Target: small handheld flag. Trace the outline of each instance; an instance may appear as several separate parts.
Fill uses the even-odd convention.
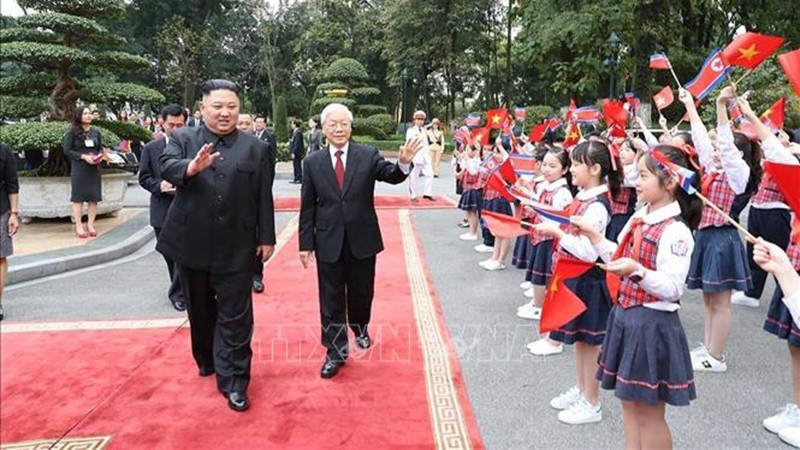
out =
[[[543,218],[556,222],[563,225],[567,225],[570,224],[570,215],[568,211],[564,210],[560,210],[542,207],[540,206],[533,206],[534,211],[538,214]]]
[[[596,108],[591,106],[583,107],[572,110],[568,120],[581,124],[597,124],[602,117],[602,113]]]
[[[494,129],[502,129],[506,122],[508,118],[508,110],[500,108],[498,109],[494,109],[487,111],[487,127]]]
[[[720,50],[716,47],[708,56],[704,62],[697,76],[692,80],[685,84],[685,88],[698,100],[702,100],[714,89],[722,82],[731,69],[730,65],[726,63]]]
[[[547,130],[547,124],[538,124],[533,127],[530,132],[528,136],[531,143],[538,143],[542,141]]]
[[[572,257],[562,256],[557,262],[553,270],[553,275],[548,285],[546,296],[543,304],[539,330],[542,333],[554,330],[569,322],[587,309],[585,303],[566,285],[565,281],[578,277],[594,267],[593,263],[585,262]]]
[[[729,65],[742,67],[753,70],[776,51],[784,42],[785,38],[750,32],[747,32],[736,37],[723,51],[722,56]]]
[[[773,132],[782,129],[784,124],[785,108],[786,98],[783,97],[777,101],[766,111],[760,116],[761,121],[766,125],[771,128]]]
[[[494,236],[502,238],[511,238],[531,233],[530,232],[532,224],[517,217],[514,217],[490,211],[481,211],[481,218]]]
[[[666,172],[673,175],[677,180],[681,188],[689,194],[692,195],[698,193],[693,184],[696,174],[692,171],[676,164],[669,160],[665,154],[658,150],[654,150],[650,154],[655,160],[660,168]]]
[[[480,123],[480,115],[472,114],[471,114],[466,117],[465,122],[468,127],[478,127]]]
[[[535,157],[531,155],[514,154],[510,156],[510,160],[516,174],[521,176],[524,175],[533,175],[537,169],[539,164]]]
[[[800,97],[800,49],[795,50],[778,56],[777,58],[788,80],[793,88],[795,93]]]
[[[651,69],[662,70],[671,70],[671,65],[666,55],[662,53],[656,53],[650,56],[650,61],[649,66]]]
[[[527,108],[525,107],[515,107],[514,112],[514,114],[515,120],[520,121],[524,121],[527,117]]]
[[[674,101],[674,94],[670,86],[666,86],[653,97],[656,107],[660,111],[671,105]]]

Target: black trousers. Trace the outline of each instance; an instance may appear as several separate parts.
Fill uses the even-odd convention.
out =
[[[343,360],[347,358],[348,350],[348,339],[347,328],[348,324],[356,335],[366,332],[370,319],[373,300],[376,256],[358,260],[352,253],[346,239],[342,252],[337,262],[331,263],[317,261],[321,325],[322,323],[321,337],[322,343],[327,349],[327,358],[334,360]]]
[[[784,209],[760,209],[751,207],[749,211],[747,227],[752,234],[757,237],[761,237],[785,250],[788,246],[790,240],[791,230],[791,215],[789,211]],[[749,297],[759,299],[763,292],[768,274],[755,263],[753,259],[753,254],[754,246],[747,242],[747,249],[748,261],[752,276],[753,284],[753,289],[744,293]]]
[[[224,392],[246,391],[249,384],[252,354],[251,341],[253,333],[252,282],[252,274],[250,270],[224,274],[216,274],[181,266],[180,271],[182,284],[187,301],[187,309],[191,327],[191,343],[193,356],[200,369],[212,369],[216,372],[218,388]]]
[[[301,154],[296,154],[292,160],[293,162],[293,173],[294,181],[302,181],[302,159],[303,159]]]
[[[264,264],[261,259],[260,255],[256,255],[253,274],[252,279],[254,281],[258,281],[263,282]]]
[[[173,304],[177,302],[185,302],[185,298],[180,283],[180,271],[177,263],[167,256],[162,254],[163,257],[167,265],[171,282],[168,292],[168,297]],[[157,241],[161,233],[161,228],[154,228],[154,230]]]

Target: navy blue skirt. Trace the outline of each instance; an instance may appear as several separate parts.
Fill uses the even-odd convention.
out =
[[[532,256],[529,261],[526,272],[526,281],[530,281],[533,285],[540,286],[546,286],[550,278],[552,270],[552,249],[553,239],[543,241],[538,244],[532,246]]]
[[[640,306],[624,309],[617,305],[611,312],[608,323],[608,330],[601,349],[597,377],[603,389],[613,390],[616,397],[624,401],[641,402],[653,405],[664,402],[674,406],[684,406],[697,399],[690,353],[685,333],[678,313],[662,311]]]
[[[606,272],[595,267],[580,277],[566,280],[565,284],[571,290],[583,301],[587,308],[582,314],[558,329],[550,333],[550,338],[563,343],[570,345],[576,342],[581,342],[591,345],[602,345],[605,336],[609,313],[612,305],[606,281]]]
[[[790,312],[783,301],[783,293],[778,284],[773,295],[763,327],[764,330],[776,336],[780,339],[787,340],[789,344],[795,347],[800,347],[800,330],[794,322]]]
[[[753,284],[745,247],[735,228],[731,226],[724,226],[720,227],[709,227],[698,230],[695,236],[695,245],[691,258],[691,263],[687,278],[687,285],[689,289],[700,289],[704,292],[712,293],[733,290],[746,291],[752,288]]]
[[[482,209],[493,212],[507,215],[512,216],[513,214],[512,208],[510,202],[504,198],[498,197],[487,201],[483,201]]]
[[[459,201],[458,208],[465,211],[480,211],[482,207],[482,191],[479,189],[472,189],[467,191],[462,194]]]
[[[534,249],[530,241],[530,235],[525,235],[517,237],[512,256],[512,265],[519,269],[526,269],[531,258],[532,258]]]
[[[606,228],[605,238],[613,242],[617,242],[618,237],[624,227],[629,220],[632,216],[632,212],[631,214],[622,214],[612,215],[610,220]]]

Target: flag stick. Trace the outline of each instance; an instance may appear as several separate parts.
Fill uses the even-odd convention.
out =
[[[756,242],[756,238],[746,229],[707,198],[699,192],[694,193],[703,203],[711,208],[716,212],[722,216],[727,222],[736,228],[744,235],[746,240],[754,245]]]
[[[751,74],[754,70],[752,69],[750,69],[741,77],[734,83],[737,86],[739,86],[742,81]]]
[[[669,69],[671,73],[679,88],[683,88],[681,83],[678,78],[670,62],[669,67]]]

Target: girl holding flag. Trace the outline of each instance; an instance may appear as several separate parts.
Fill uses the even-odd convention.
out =
[[[619,297],[609,317],[596,375],[604,389],[614,390],[616,396],[622,401],[625,448],[672,448],[672,441],[669,427],[665,419],[665,405],[688,405],[696,396],[689,350],[684,330],[677,313],[693,249],[692,229],[700,223],[701,201],[685,191],[676,174],[690,167],[686,154],[674,146],[659,145],[651,152],[639,154],[637,188],[638,199],[646,205],[636,212],[620,234],[620,245],[608,240],[585,218],[575,218],[571,221],[589,240],[602,260],[607,262],[606,269],[611,277],[615,275],[622,278],[618,288]],[[695,176],[692,185],[699,184]]]
[[[474,145],[465,145],[463,154],[459,156],[460,160],[456,174],[456,178],[462,181],[463,191],[457,208],[465,211],[468,224],[468,231],[458,237],[465,241],[477,241],[478,215],[482,207],[482,192],[480,186],[480,167],[481,163],[479,145],[479,143]]]
[[[497,176],[494,172],[498,166],[508,159],[508,154],[503,146],[502,137],[498,136],[493,147],[491,152],[484,163],[483,171],[485,175],[484,180],[483,203],[482,209],[493,212],[510,216],[513,214],[510,202],[502,196],[500,192],[485,184],[487,177]],[[488,259],[480,262],[479,265],[489,271],[501,270],[505,269],[505,259],[507,258],[510,248],[510,238],[495,237],[487,227],[483,227],[484,245],[492,249],[492,256]]]
[[[700,346],[691,352],[693,370],[721,373],[728,369],[724,351],[732,327],[731,297],[733,290],[745,290],[753,287],[745,249],[737,230],[709,206],[705,206],[695,239],[696,243],[687,280],[688,289],[702,289],[705,308],[704,339]],[[685,105],[691,126],[693,141],[696,145],[700,163],[704,170],[701,186],[701,193],[724,212],[730,215],[736,196],[745,192],[751,173],[750,165],[743,158],[744,152],[751,156],[759,153],[746,136],[732,132],[729,121],[727,104],[735,97],[735,91],[729,86],[722,90],[717,100],[716,148],[713,144],[695,107],[694,100],[689,92],[681,88],[679,92],[679,100]]]
[[[596,266],[577,278],[568,280],[564,283],[585,305],[585,311],[569,322],[549,334],[550,338],[560,343],[575,344],[576,385],[553,399],[550,404],[553,408],[561,410],[557,417],[561,422],[574,425],[592,423],[602,420],[602,411],[599,399],[599,384],[595,377],[599,352],[606,330],[606,324],[611,306],[605,272]],[[609,194],[618,195],[621,183],[619,173],[613,169],[613,164],[619,167],[619,161],[612,163],[613,156],[606,144],[593,138],[576,146],[571,152],[572,163],[570,169],[573,183],[581,189],[568,209],[571,216],[580,217],[602,236],[610,220]],[[577,234],[577,230],[567,224],[561,228],[550,221],[536,226],[535,230],[555,238],[553,267],[557,268],[559,258],[575,258],[592,263],[598,259],[598,253],[587,237]],[[553,347],[545,337],[533,344],[532,353],[540,347]]]

